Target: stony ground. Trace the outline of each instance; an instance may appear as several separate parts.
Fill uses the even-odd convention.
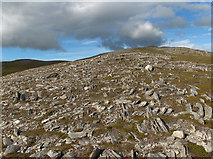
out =
[[[184,48],[162,48],[148,47],[123,50],[115,52],[103,54],[93,57],[76,61],[40,67],[8,75],[1,78],[3,82],[1,91],[2,97],[1,103],[2,107],[2,121],[0,126],[2,129],[2,149],[1,156],[12,157],[50,157],[54,158],[77,157],[117,157],[208,157],[212,155],[213,149],[213,142],[212,138],[213,130],[212,124],[211,87],[211,62],[210,53],[202,51]]]

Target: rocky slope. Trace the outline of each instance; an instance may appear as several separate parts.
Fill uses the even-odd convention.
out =
[[[213,141],[212,138],[213,130],[212,126],[211,73],[211,63],[210,53],[202,51],[185,48],[166,48],[149,47],[143,48],[128,49],[104,54],[89,58],[76,61],[56,64],[27,70],[2,77],[2,98],[1,102],[2,108],[2,120],[1,124],[2,132],[2,149],[1,156],[14,157],[14,156],[29,157],[50,157],[54,158],[77,157],[91,157],[95,158],[104,157],[113,157],[117,158],[128,157],[207,157],[212,155],[213,149],[212,145]]]

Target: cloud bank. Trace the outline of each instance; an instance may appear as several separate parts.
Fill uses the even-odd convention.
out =
[[[57,50],[64,50],[61,46],[60,38],[67,38],[72,37],[79,40],[89,39],[91,41],[98,39],[101,41],[101,46],[113,50],[121,49],[127,47],[150,46],[159,46],[165,42],[164,36],[163,38],[165,28],[183,28],[188,26],[187,23],[183,17],[179,17],[175,15],[175,9],[173,8],[171,3],[103,3],[105,2],[97,3],[17,3],[3,3],[2,7],[3,9],[2,15],[3,19],[2,32],[3,37],[2,42],[3,47],[12,47],[29,48],[43,50],[48,50],[52,49]],[[197,6],[199,5],[186,4],[184,7],[191,10],[205,10],[209,5]],[[162,18],[166,20],[158,23],[156,23],[151,21],[156,18]],[[200,22],[194,22],[197,26],[206,22],[201,19]]]

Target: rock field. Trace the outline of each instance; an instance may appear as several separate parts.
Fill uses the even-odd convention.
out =
[[[147,47],[122,50],[98,55],[90,58],[40,67],[14,73],[2,77],[1,102],[2,108],[1,112],[2,120],[0,127],[2,128],[1,157],[48,157],[52,158],[81,157],[101,158],[106,157],[118,158],[129,157],[133,158],[140,157],[186,157],[190,158],[199,157],[210,157],[213,153],[213,122],[211,90],[211,53],[203,51],[185,48],[167,48]]]

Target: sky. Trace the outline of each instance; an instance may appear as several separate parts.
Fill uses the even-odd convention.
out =
[[[71,61],[88,57],[102,53],[128,48],[148,46],[154,46],[185,47],[210,51],[211,49],[211,3],[209,2],[135,2],[54,2],[3,2],[1,15],[2,19],[2,26],[1,30],[2,38],[2,61],[9,61],[19,59],[54,60],[66,60]]]

